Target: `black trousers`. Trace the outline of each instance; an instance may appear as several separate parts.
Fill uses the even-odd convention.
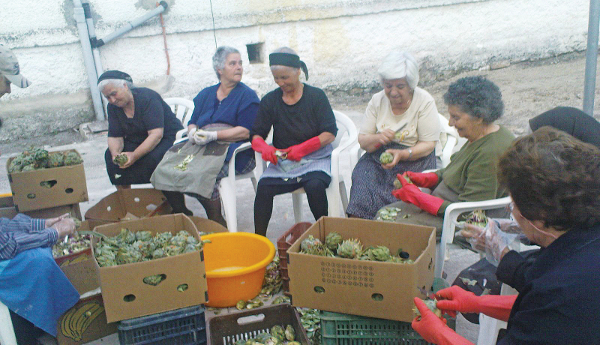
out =
[[[266,236],[268,226],[272,213],[274,196],[292,192],[301,187],[305,190],[311,211],[316,220],[323,216],[328,216],[328,203],[325,190],[329,185],[331,181],[331,177],[325,173],[320,172],[310,172],[297,179],[290,179],[286,181],[279,178],[264,178],[260,180],[258,184],[254,206],[254,215],[255,233]]]
[[[32,323],[13,312],[11,310],[10,314],[17,342],[18,345],[33,345],[38,344],[37,338],[45,333],[42,330],[35,327]]]

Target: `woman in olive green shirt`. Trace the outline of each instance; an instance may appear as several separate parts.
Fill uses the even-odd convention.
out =
[[[445,209],[453,202],[478,201],[499,198],[507,195],[505,190],[499,186],[497,179],[497,159],[510,145],[515,137],[508,129],[493,122],[503,115],[504,107],[499,88],[492,82],[481,76],[462,78],[450,85],[444,97],[450,115],[449,124],[457,129],[458,135],[469,140],[459,151],[452,155],[450,165],[435,172],[425,173],[408,172],[398,178],[404,187],[393,191],[393,195],[403,202],[387,205],[401,208],[398,222],[435,226],[440,237]],[[418,187],[428,188],[432,190],[431,195],[421,191]],[[413,183],[409,184],[403,176],[408,176]],[[403,218],[405,214],[409,214],[408,218]]]

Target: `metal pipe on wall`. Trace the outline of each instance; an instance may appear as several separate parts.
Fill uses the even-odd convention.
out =
[[[74,17],[77,23],[78,31],[83,53],[83,56],[89,83],[92,100],[95,113],[95,117],[97,121],[105,121],[104,109],[100,92],[97,85],[97,73],[89,37],[88,27],[86,22],[85,13],[80,0],[73,0],[74,8]]]
[[[583,111],[593,117],[596,80],[597,63],[598,53],[599,28],[600,14],[600,0],[590,0],[590,7],[588,31],[588,38],[586,54],[586,62],[584,88],[584,92]]]
[[[94,24],[89,3],[84,2],[82,5],[85,14],[88,32],[89,39],[91,43],[92,49],[92,53],[95,65],[97,79],[104,71],[101,61],[99,50],[94,44],[97,40]],[[108,102],[105,97],[101,97],[102,102],[105,113],[107,108]]]
[[[99,47],[106,44],[130,31],[136,27],[140,25],[149,19],[162,13],[167,9],[168,5],[165,1],[161,1],[159,5],[154,9],[143,15],[129,22],[121,28],[108,35],[104,38],[97,41],[95,46]]]

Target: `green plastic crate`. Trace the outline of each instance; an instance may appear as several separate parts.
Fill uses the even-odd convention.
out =
[[[322,345],[368,345],[415,344],[430,344],[423,339],[417,332],[412,329],[411,323],[343,314],[331,312],[321,311],[321,325]],[[434,278],[432,290],[436,292],[450,285],[443,279]],[[455,329],[456,320],[452,318],[447,318],[447,324],[451,329]]]
[[[398,344],[428,344],[417,332],[413,330],[410,323],[404,322],[357,316],[323,311],[321,314],[321,327],[322,345],[358,345],[367,344],[371,345]]]

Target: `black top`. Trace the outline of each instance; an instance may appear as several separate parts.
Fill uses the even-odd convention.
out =
[[[337,132],[336,120],[326,95],[321,89],[304,84],[303,94],[299,101],[292,105],[288,105],[282,100],[283,93],[280,87],[270,92],[261,99],[256,120],[253,125],[250,137],[257,135],[266,138],[273,125],[273,145],[279,149],[284,149],[301,143],[324,132],[329,132],[335,136]]]
[[[571,135],[584,142],[600,147],[600,122],[578,109],[570,107],[557,107],[533,118],[529,121],[531,129],[534,131],[543,126],[550,126],[563,131]]]
[[[514,304],[508,322],[507,334],[498,344],[600,344],[600,290],[600,229],[600,225],[589,229],[575,229],[567,232],[537,254],[537,258],[524,274],[525,283]]]
[[[147,88],[133,88],[131,91],[133,95],[135,108],[133,118],[128,118],[125,114],[122,108],[109,104],[107,109],[108,111],[108,121],[109,125],[108,132],[108,137],[122,137],[127,141],[140,145],[148,136],[147,131],[158,128],[164,128],[163,138],[175,137],[176,132],[184,128],[182,124],[157,92]]]

